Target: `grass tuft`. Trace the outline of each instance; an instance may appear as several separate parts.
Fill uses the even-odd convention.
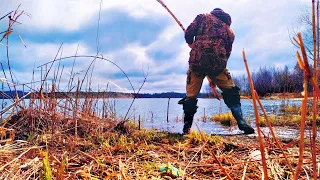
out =
[[[236,125],[236,121],[232,114],[233,113],[228,112],[230,113],[218,114],[216,114],[211,117],[210,120],[221,123],[222,125],[227,126],[232,126]]]
[[[49,156],[48,148],[43,152],[40,153],[43,155],[43,175],[44,173],[43,179],[47,180],[51,180],[53,179],[52,172],[50,167]]]

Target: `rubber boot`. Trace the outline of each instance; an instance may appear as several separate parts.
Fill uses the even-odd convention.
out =
[[[193,119],[194,115],[186,114],[184,116],[184,121],[183,134],[187,134],[190,133],[191,125],[192,127]]]
[[[197,101],[199,101],[195,98],[183,98],[177,103],[183,105],[184,115],[184,121],[183,134],[188,134],[190,131],[193,121],[194,115],[197,111],[198,106],[197,105]]]
[[[252,134],[254,133],[254,129],[249,125],[246,122],[243,118],[241,107],[241,105],[237,104],[238,105],[233,105],[229,107],[233,115],[237,122],[238,126],[240,130],[244,131],[245,134]]]

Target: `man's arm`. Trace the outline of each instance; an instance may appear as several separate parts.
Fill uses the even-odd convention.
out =
[[[186,43],[188,43],[190,48],[194,47],[193,46],[194,38],[198,30],[198,28],[202,18],[202,15],[198,15],[192,23],[190,24],[185,32],[185,37]]]

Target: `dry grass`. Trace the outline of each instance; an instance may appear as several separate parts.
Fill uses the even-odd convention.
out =
[[[217,179],[224,178],[225,174],[220,168],[216,159],[212,156],[215,155],[230,176],[236,179],[241,179],[245,170],[245,177],[249,179],[261,178],[261,160],[254,155],[258,147],[256,143],[257,139],[253,137],[244,136],[224,138],[217,136],[211,136],[204,133],[198,133],[194,131],[186,137],[179,134],[159,132],[152,130],[143,130],[139,131],[133,123],[131,123],[125,127],[128,133],[124,133],[117,130],[106,132],[101,131],[98,133],[89,131],[83,136],[76,137],[72,131],[63,131],[63,129],[69,127],[57,127],[58,130],[53,134],[44,131],[40,134],[30,134],[27,141],[16,140],[10,143],[1,140],[0,152],[1,151],[0,169],[1,179],[25,179],[30,178],[41,179],[51,177],[55,179],[89,179],[93,178],[102,179],[167,179],[173,178],[182,179],[182,177],[176,177],[170,173],[160,171],[160,166],[170,163],[174,167],[180,170],[183,176],[190,179]],[[268,168],[275,170],[269,172],[269,178],[290,178],[291,176],[282,156],[275,148],[274,141],[269,139],[266,149],[269,155],[268,160]],[[291,141],[286,140],[286,152],[290,157],[293,166],[296,166],[297,148]],[[306,168],[310,162],[307,154],[304,160]],[[312,172],[307,168],[306,171],[301,173],[301,177]],[[19,119],[28,120],[24,116]],[[109,122],[106,126],[113,127]],[[31,117],[27,113],[26,117]],[[28,110],[30,114],[31,109]]]
[[[210,120],[221,123],[222,125],[227,126],[233,126],[237,124],[236,120],[235,119],[232,114],[233,113],[228,112],[230,113],[216,114],[214,114],[210,119]]]

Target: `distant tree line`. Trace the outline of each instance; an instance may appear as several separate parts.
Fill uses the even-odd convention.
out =
[[[110,92],[60,92],[56,92],[54,93],[44,93],[43,92],[44,96],[48,96],[50,97],[54,95],[55,98],[60,98],[73,97],[73,98],[77,96],[80,98],[89,98],[93,97],[98,98],[150,98],[184,98],[186,95],[186,93],[171,92],[155,93],[138,93],[140,94],[134,93]],[[27,94],[29,92],[17,91],[17,95],[15,92],[11,91],[3,91],[5,92],[0,92],[0,98],[5,99],[13,99],[17,97],[18,96],[19,98]],[[209,97],[208,93],[199,93],[198,97],[201,98],[207,98]],[[30,94],[26,99],[32,98]],[[39,96],[37,96],[33,98],[37,98]]]
[[[272,67],[260,67],[258,71],[251,73],[255,89],[259,96],[265,96],[274,93],[298,93],[303,91],[303,72],[297,64],[293,69],[289,70],[288,66],[282,67],[284,68],[271,66]],[[251,94],[250,92],[250,88],[247,77],[248,76],[243,75],[239,76],[233,76],[233,79],[236,85],[239,86],[243,95],[247,95]],[[309,85],[308,85],[310,92],[313,88]]]
[[[184,98],[186,95],[186,93],[169,92],[166,92],[162,93],[146,93],[136,94],[132,94],[134,97],[139,98]],[[207,93],[199,93],[198,98],[208,98],[209,96],[209,94]]]

